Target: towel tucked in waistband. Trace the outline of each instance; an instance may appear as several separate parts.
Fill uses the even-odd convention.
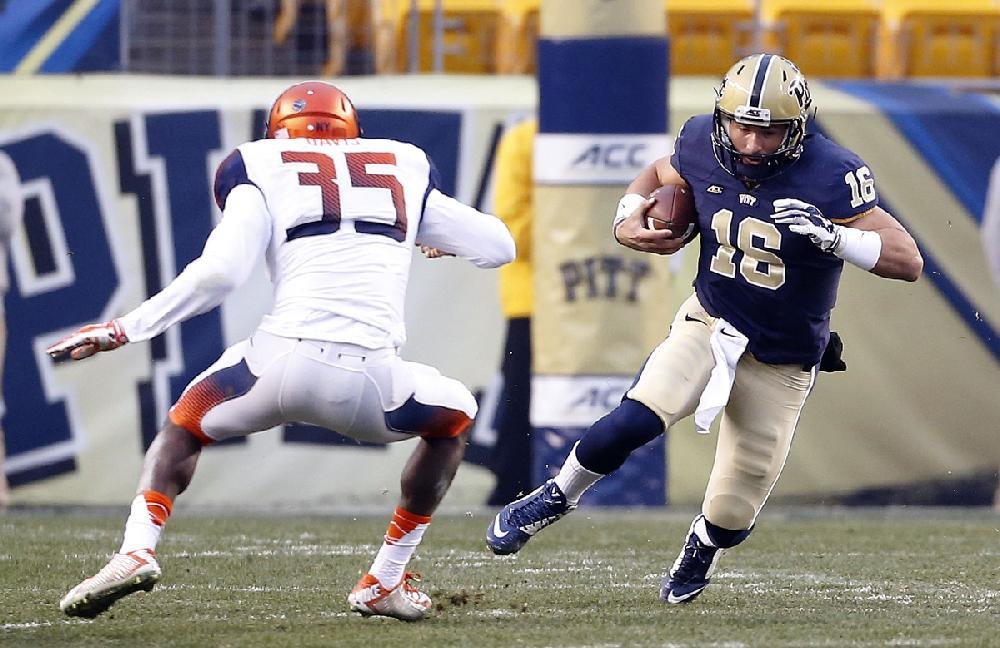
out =
[[[736,366],[748,343],[748,338],[724,319],[718,318],[713,326],[710,341],[715,363],[708,382],[701,396],[695,412],[695,420],[696,428],[699,433],[706,434],[719,412],[728,402],[735,377]]]

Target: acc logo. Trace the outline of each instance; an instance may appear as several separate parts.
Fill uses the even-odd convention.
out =
[[[535,182],[540,184],[581,185],[627,185],[641,169],[658,157],[657,152],[669,150],[672,141],[667,134],[588,134],[566,133],[539,133],[534,140],[534,162],[533,174]]]
[[[715,194],[722,194],[724,189],[720,186],[714,184],[709,186],[706,190],[708,193]]]
[[[644,152],[648,145],[644,143],[599,143],[589,146],[571,163],[571,167],[576,168],[583,166],[594,168],[609,168],[613,169],[630,168],[638,169],[645,166],[647,157]]]
[[[570,408],[596,408],[605,412],[609,411],[615,407],[622,398],[624,392],[619,384],[609,386],[592,386],[588,388],[573,400],[570,404]]]
[[[293,111],[296,113],[302,112],[306,108],[306,103],[305,99],[299,98],[293,102],[292,107]]]

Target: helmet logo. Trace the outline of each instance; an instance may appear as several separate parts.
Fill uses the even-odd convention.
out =
[[[292,107],[293,111],[296,113],[302,112],[306,108],[306,103],[305,99],[299,98],[293,102]]]
[[[808,87],[804,82],[801,76],[797,76],[789,83],[789,93],[796,99],[801,111],[805,112],[810,107],[811,99]]]
[[[740,105],[736,107],[734,116],[737,122],[768,126],[771,122],[771,111],[766,108],[755,107],[746,105]]]

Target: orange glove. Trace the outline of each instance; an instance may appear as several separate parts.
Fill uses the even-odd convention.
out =
[[[91,356],[98,352],[109,351],[116,349],[128,343],[128,339],[123,330],[118,320],[114,319],[106,323],[100,324],[91,324],[81,328],[71,335],[49,347],[46,351],[54,359],[59,360],[66,359],[67,353],[72,360],[80,360]]]

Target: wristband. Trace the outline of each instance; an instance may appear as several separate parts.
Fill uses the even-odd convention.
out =
[[[878,232],[840,226],[839,239],[833,251],[836,256],[865,270],[871,271],[880,259],[882,244],[882,240]]]
[[[627,193],[619,200],[616,213],[613,221],[612,230],[614,236],[618,226],[642,204],[647,199],[636,193]]]

